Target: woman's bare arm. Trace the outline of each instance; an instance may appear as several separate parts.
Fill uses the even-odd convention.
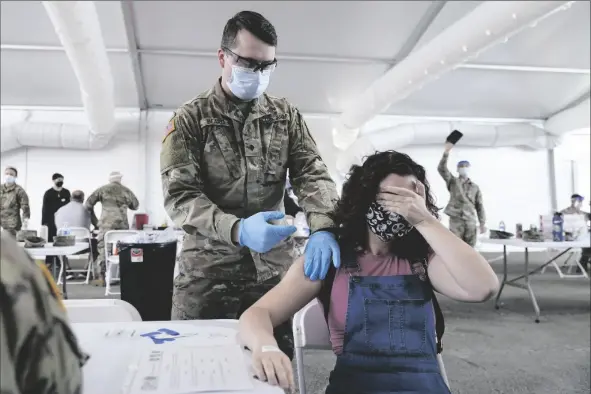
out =
[[[426,220],[416,226],[417,230],[422,234],[433,250],[435,254],[428,267],[428,273],[432,284],[437,291],[455,300],[469,302],[484,302],[497,292],[499,284],[498,278],[486,260],[476,250],[454,235],[437,220],[433,218],[433,220]]]
[[[281,282],[268,292],[252,306],[243,313],[239,320],[239,332],[241,340],[250,350],[266,346],[278,346],[273,334],[273,328],[286,321],[317,296],[321,287],[321,281],[312,281],[304,276],[304,256],[301,256],[294,262]]]

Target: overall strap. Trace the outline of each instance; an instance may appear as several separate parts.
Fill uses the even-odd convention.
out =
[[[444,334],[445,330],[445,326],[444,317],[432,286],[430,279],[428,275],[428,266],[427,261],[428,260],[424,259],[411,265],[412,272],[420,277],[424,277],[427,283],[432,294],[432,300],[435,318],[435,327],[437,339],[437,354],[441,353],[443,349],[442,342],[442,338]],[[417,270],[415,264],[419,263],[424,273]]]
[[[328,325],[328,319],[330,304],[330,300],[333,284],[338,269],[331,264],[324,280],[323,281],[318,297],[317,297],[323,308],[325,318]],[[341,267],[346,268],[351,268],[357,266],[357,254],[355,251],[341,247]]]

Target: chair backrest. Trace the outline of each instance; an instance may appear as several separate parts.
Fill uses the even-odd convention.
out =
[[[293,321],[294,343],[295,347],[303,347],[313,349],[331,349],[329,330],[324,315],[322,307],[318,301],[314,299],[294,315]]]
[[[70,323],[112,322],[121,322],[142,321],[141,317],[138,311],[130,304],[124,301],[115,299],[87,299],[83,300],[64,300],[63,303],[67,311]]]
[[[139,234],[140,230],[110,230],[105,233],[104,241],[105,245],[109,243],[114,243],[118,241],[126,239],[127,237]]]

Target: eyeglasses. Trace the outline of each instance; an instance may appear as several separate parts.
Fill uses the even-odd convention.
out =
[[[235,57],[235,61],[238,66],[249,69],[255,72],[258,71],[273,71],[277,64],[277,59],[273,59],[272,61],[264,61],[262,62],[254,59],[243,57],[235,53],[227,47],[222,47],[222,50],[229,53]]]

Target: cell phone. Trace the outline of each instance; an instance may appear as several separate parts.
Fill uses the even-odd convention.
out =
[[[455,145],[463,136],[463,135],[464,134],[457,130],[455,130],[450,133],[446,139],[446,142],[448,142]]]

